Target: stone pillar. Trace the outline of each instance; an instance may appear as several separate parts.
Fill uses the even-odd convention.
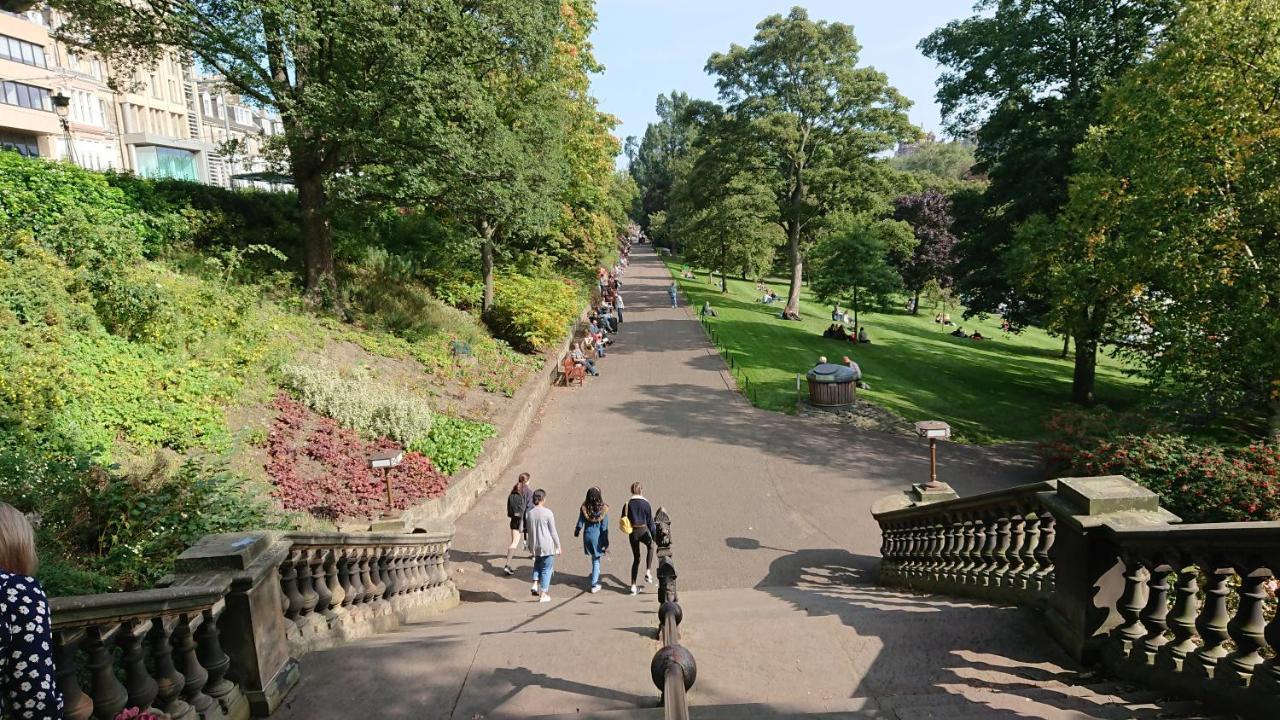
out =
[[[231,658],[231,670],[249,704],[253,716],[265,717],[275,710],[299,678],[298,663],[290,654],[286,636],[287,620],[281,609],[283,604],[278,567],[289,555],[290,543],[271,533],[232,533],[206,536],[179,556],[175,564],[176,576],[172,584],[207,583],[213,578],[220,578],[227,583],[226,608],[218,619],[222,650]]]
[[[1056,521],[1055,540],[1050,552],[1055,570],[1055,588],[1047,603],[1046,620],[1050,633],[1075,660],[1085,663],[1095,662],[1107,640],[1107,633],[1123,621],[1116,606],[1125,589],[1124,565],[1103,531],[1104,525],[1150,527],[1179,521],[1177,517],[1160,507],[1157,495],[1122,476],[1059,479],[1057,492],[1046,492],[1040,498]]]

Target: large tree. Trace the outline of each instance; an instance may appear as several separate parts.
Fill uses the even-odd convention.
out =
[[[987,216],[979,232],[965,238],[958,282],[967,299],[970,312],[991,312],[1004,305],[1016,322],[1037,318],[1044,308],[1042,283],[1020,284],[1005,264],[1018,224],[1037,214],[1053,218],[1065,201],[1075,148],[1097,117],[1102,94],[1122,73],[1147,58],[1178,4],[1178,0],[978,0],[972,17],[947,24],[921,41],[920,50],[946,68],[938,83],[937,98],[954,134],[973,134],[977,141],[977,170],[989,176],[983,211]]]
[[[860,46],[850,25],[811,20],[804,9],[795,7],[786,16],[772,15],[761,22],[751,46],[732,45],[728,52],[712,54],[705,69],[717,77],[717,88],[728,113],[737,120],[738,140],[753,159],[756,176],[774,198],[774,221],[785,231],[791,276],[784,316],[798,318],[804,269],[804,245],[813,239],[821,221],[835,211],[864,212],[892,181],[888,165],[874,156],[918,135],[905,114],[911,103],[889,84],[885,75],[869,67],[857,67]]]
[[[393,157],[428,177],[457,161],[458,142],[475,120],[471,115],[485,80],[547,57],[556,36],[559,8],[541,0],[404,0],[392,4],[375,0],[246,0],[232,3],[215,0],[56,0],[53,4],[69,12],[62,38],[109,57],[119,80],[173,50],[193,55],[200,64],[219,73],[238,94],[281,112],[288,161],[303,214],[307,287],[322,294],[334,289],[334,250],[330,223],[332,183],[337,178],[377,178]]]
[[[674,91],[668,94],[658,96],[655,109],[659,119],[647,127],[643,136],[638,142],[632,137],[627,140],[634,154],[629,156],[629,169],[641,191],[642,228],[649,229],[651,215],[667,211],[672,189],[680,173],[687,168],[687,160],[696,137],[696,125],[689,113],[691,101],[686,93]]]
[[[931,281],[936,281],[943,287],[950,285],[955,237],[952,233],[951,199],[937,190],[927,190],[921,193],[902,196],[895,200],[893,218],[909,225],[917,241],[914,250],[898,264],[904,285],[914,295],[913,314],[918,314],[921,291]]]
[[[871,302],[883,305],[889,294],[902,288],[902,278],[890,258],[910,256],[916,242],[910,226],[900,221],[874,218],[866,214],[853,217],[833,219],[833,229],[824,233],[814,250],[812,286],[818,297],[826,301],[838,302],[843,301],[854,310],[854,326],[859,326],[861,309]]]
[[[1134,71],[1108,95],[1103,124],[1082,148],[1080,171],[1073,181],[1068,211],[1057,229],[1063,241],[1048,255],[1061,273],[1074,277],[1055,298],[1065,313],[1078,315],[1091,304],[1107,302],[1118,308],[1107,320],[1119,327],[1155,384],[1186,407],[1220,417],[1267,418],[1266,435],[1280,444],[1280,0],[1189,0],[1154,60]]]

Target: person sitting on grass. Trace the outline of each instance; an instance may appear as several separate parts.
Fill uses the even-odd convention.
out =
[[[823,333],[823,338],[838,339],[843,340],[845,336],[844,334],[843,327],[837,323],[833,322]]]
[[[954,324],[948,313],[942,316],[942,324],[945,326],[951,326]]]
[[[975,330],[969,337],[969,339],[974,340],[979,340],[977,341],[988,339],[980,333],[980,331]]]
[[[842,322],[844,314],[840,309],[838,305],[834,305],[831,315],[832,322]]]
[[[599,374],[592,359],[587,358],[582,348],[582,341],[575,343],[571,352],[571,358],[575,365],[583,367],[587,373],[593,376],[598,376]]]
[[[859,328],[857,334],[857,342],[861,344],[870,344],[871,342],[868,334],[864,325],[863,327]]]
[[[859,365],[848,356],[844,356],[841,362],[853,372],[853,377],[856,387],[863,389],[871,389],[863,380],[862,372]]]
[[[941,313],[939,313],[935,315],[934,322],[937,324],[942,324],[943,322],[943,317]]]
[[[818,360],[817,361],[817,365],[821,365],[829,363],[828,362],[828,358],[825,356],[819,356]]]
[[[699,315],[703,317],[717,317],[717,313],[710,305],[709,301],[704,301],[704,304],[700,310]]]
[[[968,338],[969,336],[963,330],[963,328],[958,326],[955,330],[950,333],[951,336],[959,338]]]

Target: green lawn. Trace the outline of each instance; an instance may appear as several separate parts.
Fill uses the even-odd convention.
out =
[[[722,354],[749,383],[754,404],[767,409],[795,411],[797,373],[807,372],[823,354],[836,363],[846,354],[858,363],[871,390],[859,391],[859,397],[891,409],[908,420],[938,419],[950,422],[960,440],[985,443],[1038,439],[1051,410],[1068,404],[1072,370],[1072,360],[1059,358],[1062,342],[1033,327],[1005,339],[999,328],[999,318],[961,320],[959,310],[951,315],[968,333],[977,329],[991,340],[977,341],[955,338],[933,321],[934,313],[926,307],[914,318],[899,306],[890,312],[864,312],[859,316],[873,343],[863,346],[821,337],[830,322],[830,305],[820,304],[806,288],[802,298],[802,323],[778,319],[781,304],[761,305],[753,282],[730,279],[726,295],[700,271],[696,280],[679,279],[680,261],[667,258],[668,267],[695,309],[708,299],[719,315],[710,321]],[[1127,405],[1140,394],[1140,382],[1124,375],[1119,361],[1100,356],[1096,395],[1107,404]],[[787,283],[773,280],[769,286],[785,297]]]

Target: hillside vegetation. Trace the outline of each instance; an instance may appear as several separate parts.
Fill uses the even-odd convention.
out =
[[[449,247],[423,236],[443,232],[430,218],[389,208],[384,214],[352,213],[332,218],[339,242],[339,296],[319,305],[302,299],[297,204],[293,195],[224,191],[203,186],[108,175],[0,152],[0,496],[38,518],[44,582],[56,595],[142,587],[167,570],[167,560],[204,533],[317,524],[343,517],[375,515],[385,509],[381,482],[364,467],[367,452],[395,444],[411,452],[392,476],[398,505],[442,493],[451,475],[474,463],[505,401],[542,362],[536,351],[560,339],[585,299],[583,285],[570,276],[588,270],[534,255],[499,271],[490,321],[498,337],[478,318],[475,277],[460,273],[466,250],[432,258],[413,247]]]

